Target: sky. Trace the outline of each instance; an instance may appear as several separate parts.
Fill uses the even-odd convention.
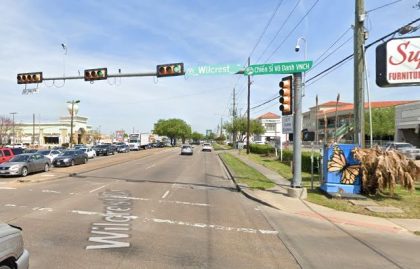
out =
[[[314,60],[314,66],[305,76],[309,79],[353,52],[354,0],[274,0],[260,1],[246,0],[178,1],[174,0],[148,1],[127,0],[123,1],[64,0],[26,1],[3,0],[0,21],[0,34],[3,38],[0,44],[0,86],[2,90],[2,102],[0,115],[11,117],[10,112],[16,112],[15,122],[31,122],[34,113],[38,122],[57,122],[59,117],[67,114],[67,101],[80,100],[78,115],[87,117],[92,129],[100,129],[102,133],[110,134],[118,130],[141,132],[150,132],[159,119],[180,118],[190,124],[193,130],[203,133],[209,128],[215,131],[222,118],[224,122],[230,119],[234,87],[239,114],[245,115],[247,96],[247,78],[242,75],[232,75],[158,78],[154,77],[118,78],[90,83],[83,80],[47,81],[38,85],[39,93],[25,95],[21,93],[25,86],[16,84],[16,73],[43,71],[44,77],[76,76],[85,69],[107,67],[109,74],[117,73],[154,72],[157,64],[184,62],[185,68],[216,64],[240,64],[244,67],[249,56],[252,64],[273,63],[305,60],[304,48],[306,44],[306,60]],[[419,0],[404,0],[376,10],[372,10],[395,1],[375,0],[365,0],[365,9],[368,13],[365,26],[369,33],[367,44],[420,17],[420,10],[413,7]],[[320,103],[336,99],[338,92],[343,102],[353,102],[353,60],[318,80],[313,80],[307,85],[303,99],[303,112],[315,105],[316,94]],[[367,50],[368,82],[372,101],[395,100],[420,100],[419,87],[378,88],[375,83],[375,51],[374,46]],[[251,107],[258,105],[278,95],[278,83],[284,75],[264,75],[251,77]],[[276,100],[251,111],[251,118],[268,112],[280,114]],[[304,38],[299,52],[294,51],[299,36]],[[327,49],[341,36],[334,48]],[[295,6],[295,10],[289,18],[286,17]],[[29,90],[37,85],[26,85]],[[62,43],[66,45],[67,50],[63,50]],[[322,56],[330,55],[325,61]]]

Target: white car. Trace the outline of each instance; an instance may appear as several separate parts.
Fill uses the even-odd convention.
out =
[[[56,159],[56,157],[61,155],[62,153],[61,151],[57,150],[40,150],[36,153],[40,153],[39,154],[43,155],[49,159],[52,163],[55,157]]]
[[[202,147],[202,151],[207,151],[211,152],[212,151],[212,147],[211,144],[207,143],[204,143]]]
[[[21,228],[3,223],[0,223],[0,269],[29,269],[29,253],[24,247],[23,238]]]
[[[92,148],[79,148],[79,150],[81,150],[87,154],[88,156],[88,158],[92,158],[96,157],[96,151]]]

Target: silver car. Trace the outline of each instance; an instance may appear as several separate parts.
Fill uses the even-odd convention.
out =
[[[12,226],[4,223],[0,223],[0,269],[29,269],[29,253],[24,247],[22,232],[21,231],[22,229],[16,226]]]
[[[33,172],[43,171],[48,172],[51,165],[51,161],[46,157],[38,153],[29,153],[17,155],[11,159],[7,162],[0,164],[0,176],[20,175],[24,177]]]

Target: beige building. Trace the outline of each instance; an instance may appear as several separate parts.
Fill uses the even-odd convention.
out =
[[[69,115],[63,116],[59,118],[58,122],[44,123],[15,123],[16,143],[24,143],[42,146],[55,146],[70,142],[71,122],[71,104],[68,108]],[[77,115],[78,111],[78,107],[75,103],[73,111],[73,140],[75,144],[84,143],[90,143],[92,142],[88,134],[91,132],[92,128],[88,123],[88,119],[89,118]],[[34,143],[31,142],[34,138]]]

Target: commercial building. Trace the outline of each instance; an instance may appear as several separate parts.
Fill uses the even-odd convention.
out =
[[[325,141],[329,142],[336,135],[343,142],[348,142],[353,141],[353,135],[352,128],[354,117],[354,107],[352,103],[331,101],[318,105],[318,114],[316,106],[310,108],[307,112],[303,113],[303,129],[308,129],[306,130],[315,132],[315,140],[320,142]],[[394,107],[409,104],[416,102],[417,101],[380,101],[376,102],[371,102],[371,109],[380,108]],[[365,103],[364,106],[367,111],[368,108],[368,103]],[[397,114],[396,116],[396,121],[398,121]],[[412,125],[405,125],[408,126],[412,127]],[[366,135],[368,135],[367,130],[366,131]]]
[[[396,130],[395,135],[395,141],[402,142],[407,142],[412,144],[420,148],[420,101],[416,102],[395,106],[395,126]]]
[[[15,143],[21,143],[32,144],[42,146],[55,146],[70,142],[71,122],[71,104],[68,108],[69,115],[63,116],[59,118],[58,122],[45,123],[15,123],[15,132],[16,134]],[[78,111],[78,107],[76,103],[73,110],[73,140],[75,144],[84,143],[91,143],[89,134],[92,128],[88,123],[88,119],[89,118],[77,115]]]
[[[255,141],[253,142],[260,141],[266,143],[264,142],[276,141],[277,145],[280,141],[286,141],[286,135],[282,133],[282,118],[278,115],[274,113],[270,112],[269,112],[257,117],[257,120],[261,122],[261,123],[265,129],[265,133],[264,133],[260,135],[254,135],[253,140]]]

